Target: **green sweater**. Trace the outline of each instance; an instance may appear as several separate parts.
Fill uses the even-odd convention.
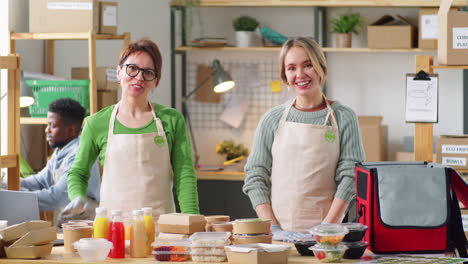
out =
[[[254,209],[258,204],[270,203],[272,160],[271,150],[277,128],[282,115],[285,109],[286,104],[282,104],[271,109],[263,116],[256,130],[252,152],[249,156],[245,169],[246,178],[243,188],[244,193],[249,196]],[[335,113],[338,125],[340,140],[340,156],[337,165],[335,179],[337,186],[335,197],[345,200],[349,202],[355,197],[355,180],[354,171],[355,163],[363,161],[365,157],[356,115],[350,108],[344,106],[336,101],[331,106]],[[292,107],[286,120],[292,122],[314,124],[324,124],[327,113],[327,108],[314,112],[303,112]]]
[[[155,109],[157,117],[161,120],[168,142],[172,165],[174,172],[174,184],[180,208],[183,213],[190,213],[199,214],[197,186],[197,182],[192,155],[192,148],[185,124],[183,116],[178,112],[175,109],[156,104]],[[80,145],[73,164],[69,171],[68,182],[68,192],[70,201],[79,196],[86,197],[90,168],[98,156],[101,164],[104,165],[110,119],[114,106],[110,106],[103,109],[97,113],[87,118],[80,139]],[[141,134],[155,132],[157,131],[154,119],[145,126],[138,128],[129,128],[124,126],[116,118],[114,129],[114,134]]]

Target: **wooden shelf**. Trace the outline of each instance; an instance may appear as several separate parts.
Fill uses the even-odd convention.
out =
[[[244,6],[257,7],[302,7],[439,7],[440,3],[440,0],[252,0],[201,0],[201,6],[224,7],[222,6],[231,7],[237,6],[240,7]],[[467,0],[454,0],[451,6],[466,6],[468,2]],[[180,5],[177,0],[173,0],[171,4],[175,6]]]
[[[18,40],[24,39],[33,40],[86,40],[90,38],[90,33],[11,33],[11,39]],[[126,34],[118,35],[94,34],[97,40],[120,40],[125,39]]]
[[[196,171],[198,181],[199,180],[214,180],[235,181],[243,181],[245,177],[245,176],[244,172],[230,171],[220,171],[216,172],[200,171]]]
[[[381,49],[359,48],[335,48],[327,47],[322,49],[327,53],[336,52],[347,52],[370,53],[435,53],[437,50],[427,49],[420,49],[416,48],[410,49]],[[196,47],[185,46],[181,46],[176,48],[176,52],[197,51],[229,51],[246,52],[250,51],[273,52],[279,52],[282,47],[256,47],[240,48],[231,46],[219,47],[208,47],[204,48]]]
[[[20,120],[20,124],[38,125],[47,125],[47,118],[43,118],[25,117],[21,117]]]
[[[444,65],[435,65],[433,66],[432,67],[432,68],[437,69],[468,69],[468,65],[458,65],[454,66]]]

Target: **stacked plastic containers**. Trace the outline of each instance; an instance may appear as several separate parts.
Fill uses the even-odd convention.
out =
[[[348,247],[343,257],[347,259],[360,259],[368,245],[368,243],[364,241],[361,241],[365,234],[368,228],[367,226],[359,223],[343,223],[342,225],[348,229],[349,233],[345,236],[343,240],[343,244]]]
[[[229,238],[231,234],[230,232],[197,232],[190,236],[191,246],[190,251],[191,257],[194,262],[223,262],[226,260],[226,256],[224,246],[230,244]]]
[[[321,262],[339,262],[342,258],[348,247],[341,243],[346,234],[350,233],[347,228],[340,224],[322,224],[316,226],[309,230],[310,233],[313,234],[317,244],[309,248],[313,251],[316,258]]]
[[[190,260],[190,248],[191,242],[188,238],[186,239],[165,239],[157,238],[152,244],[153,249],[152,254],[153,252],[154,257],[157,261],[161,261],[182,262]]]

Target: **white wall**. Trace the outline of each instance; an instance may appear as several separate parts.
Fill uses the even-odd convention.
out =
[[[413,135],[414,125],[404,123],[404,77],[406,73],[414,72],[414,53],[328,53],[329,69],[328,96],[334,100],[338,100],[354,109],[358,115],[383,115],[383,125],[388,126],[389,140],[389,158],[394,158],[394,151],[402,151],[403,137]],[[170,12],[168,0],[145,0],[131,1],[119,0],[119,9],[118,28],[119,33],[127,31],[131,32],[133,40],[145,36],[157,42],[163,54],[164,63],[162,80],[153,100],[170,106]],[[210,7],[201,9],[205,36],[216,37],[226,37],[230,43],[234,43],[234,32],[231,24],[233,19],[239,15],[244,14],[255,16],[263,26],[267,26],[287,36],[313,36],[313,8],[226,8]],[[434,135],[453,133],[458,134],[463,133],[462,114],[462,70],[438,70],[440,77],[440,104],[439,123],[434,126]],[[57,75],[70,77],[70,67],[87,66],[87,47],[85,41],[58,41],[56,45],[55,67]],[[358,8],[351,10],[362,13],[369,24],[385,13],[402,15],[410,18],[413,22],[417,22],[417,8]],[[111,66],[117,64],[118,52],[122,45],[122,41],[98,41],[97,66]],[[18,46],[18,51],[24,58],[23,67],[38,68],[41,64],[41,48],[33,47],[30,41],[22,41],[26,43]],[[197,135],[197,145],[203,145],[204,151],[212,151],[215,143],[205,134]],[[353,47],[367,47],[365,30],[353,38]],[[251,145],[253,131],[245,131],[242,137],[242,142]],[[347,12],[348,8],[330,8],[329,19],[339,13]],[[21,16],[21,23],[16,24],[22,30],[26,30],[24,25],[28,19],[26,13]],[[199,29],[198,22],[194,19],[193,37],[198,36]],[[209,164],[214,159],[206,159]],[[23,4],[18,4],[20,8],[24,9]],[[334,43],[332,35],[329,40]],[[21,0],[24,4],[28,0]],[[203,144],[206,139],[207,144]]]

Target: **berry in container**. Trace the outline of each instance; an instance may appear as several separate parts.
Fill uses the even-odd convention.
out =
[[[161,261],[182,262],[190,260],[190,245],[191,243],[189,239],[161,239],[157,238],[152,244],[153,250],[152,252],[156,260]]]
[[[310,233],[314,235],[315,241],[322,246],[334,246],[338,245],[349,232],[347,228],[340,224],[321,224],[316,226],[309,230]]]

